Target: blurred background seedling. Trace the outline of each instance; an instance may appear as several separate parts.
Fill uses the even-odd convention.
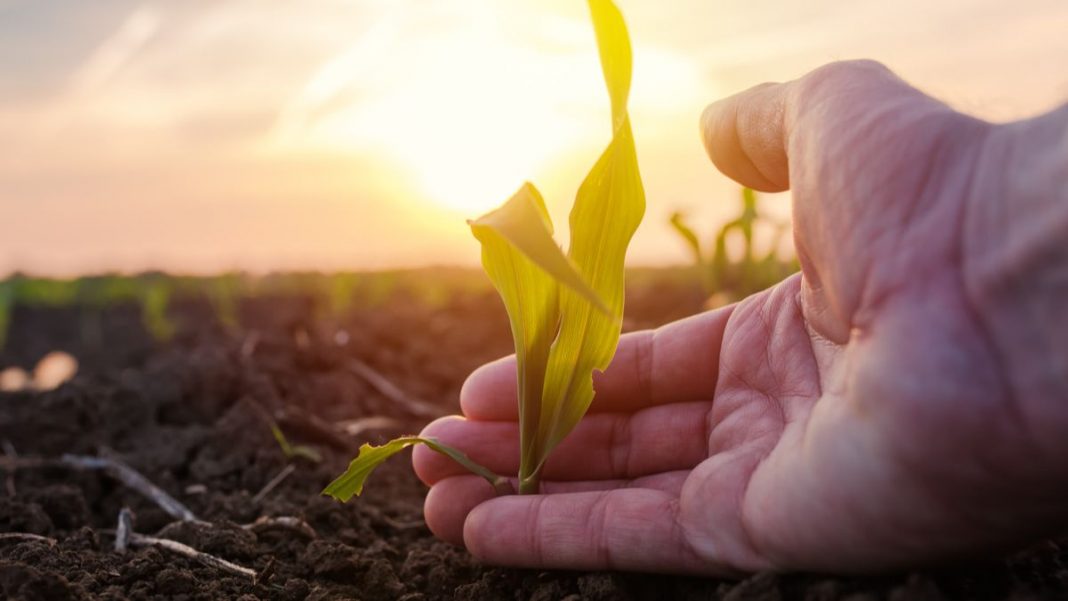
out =
[[[270,421],[270,428],[273,436],[287,459],[302,458],[316,464],[322,462],[322,455],[315,449],[305,445],[295,445],[289,442],[279,425],[273,420]]]
[[[8,328],[10,324],[11,314],[14,302],[14,291],[10,281],[0,281],[0,350],[4,349]]]
[[[141,293],[142,324],[154,339],[161,342],[168,341],[176,334],[177,326],[168,314],[171,298],[171,287],[165,280],[157,280],[146,285]]]
[[[708,297],[708,305],[714,307],[737,301],[771,286],[799,270],[799,265],[795,257],[782,257],[779,251],[784,238],[789,232],[789,222],[770,217],[759,209],[759,197],[753,189],[743,188],[739,196],[740,204],[738,215],[726,223],[717,231],[710,249],[706,252],[696,231],[691,227],[683,213],[675,212],[668,221],[693,255],[695,269]],[[757,234],[762,230],[767,233],[766,244],[760,244]],[[766,246],[765,250],[758,251],[758,246]]]
[[[243,294],[243,278],[240,274],[228,273],[208,279],[208,296],[217,320],[228,330],[235,331],[239,326],[238,300]]]

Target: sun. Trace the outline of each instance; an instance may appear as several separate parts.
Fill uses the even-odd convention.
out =
[[[535,181],[544,174],[551,159],[586,139],[606,136],[606,132],[593,130],[587,114],[605,110],[592,36],[587,33],[547,47],[536,38],[515,39],[495,21],[482,15],[455,20],[455,26],[417,34],[382,24],[318,70],[282,120],[282,129],[321,146],[369,153],[396,166],[411,179],[405,188],[418,190],[426,202],[471,218],[503,203],[525,181]]]

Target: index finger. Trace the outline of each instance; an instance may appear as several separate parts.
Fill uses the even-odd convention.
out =
[[[604,373],[594,373],[595,395],[590,412],[633,412],[653,405],[711,399],[718,376],[719,353],[725,327],[733,309],[732,305],[677,321],[657,329],[631,333],[622,336],[615,357]],[[465,382],[460,395],[461,409],[468,418],[476,420],[518,420],[516,369],[515,356],[509,356],[478,368]]]
[[[677,496],[660,490],[625,488],[620,489],[540,495],[510,495],[491,499],[474,508],[464,522],[463,537],[465,545],[476,558],[494,564],[518,567],[581,570],[621,570],[675,573],[700,573],[727,572],[726,567],[700,557],[692,548],[679,524],[679,501]]]

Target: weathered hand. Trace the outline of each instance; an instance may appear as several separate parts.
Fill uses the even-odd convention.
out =
[[[623,338],[615,361],[596,381],[597,395],[590,413],[556,452],[545,471],[544,495],[495,497],[488,484],[422,447],[413,456],[418,475],[432,487],[424,509],[430,529],[488,562],[518,566],[714,573],[770,568],[868,570],[914,563],[1024,542],[1068,526],[1068,111],[997,127],[962,115],[912,89],[877,64],[862,62],[832,64],[791,83],[758,87],[709,107],[702,121],[709,155],[723,172],[744,184],[767,191],[793,189],[795,238],[804,273],[730,307]],[[423,432],[468,451],[472,458],[501,473],[516,472],[518,459],[514,362],[509,358],[478,369],[464,387],[461,402],[465,416],[440,419]]]

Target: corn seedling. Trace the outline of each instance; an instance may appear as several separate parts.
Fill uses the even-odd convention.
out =
[[[357,286],[360,282],[360,277],[352,273],[340,273],[326,279],[327,297],[330,316],[334,318],[339,318],[348,314],[352,310],[354,297]]]
[[[171,291],[170,287],[165,281],[157,281],[146,285],[141,293],[141,299],[142,321],[145,327],[155,340],[165,342],[173,337],[177,328],[166,312],[170,304]]]
[[[239,328],[238,301],[241,291],[242,277],[237,274],[227,274],[208,279],[208,296],[218,322],[228,330],[233,331]]]
[[[103,344],[104,332],[103,317],[108,307],[123,304],[136,304],[141,307],[142,319],[146,329],[158,339],[159,337],[148,322],[145,306],[147,295],[151,294],[151,287],[162,285],[163,277],[157,273],[133,277],[106,275],[81,277],[74,281],[76,293],[72,302],[76,302],[80,315],[80,326],[82,342],[91,348],[98,348]]]
[[[623,17],[611,0],[588,0],[611,105],[613,138],[580,186],[570,216],[571,240],[567,256],[552,238],[553,227],[540,192],[528,182],[500,208],[469,223],[482,246],[482,265],[502,298],[509,317],[516,351],[520,431],[519,493],[538,493],[541,471],[552,450],[576,426],[593,400],[592,371],[606,369],[619,341],[624,294],[624,260],[628,244],[644,214],[645,202],[626,105],[631,81],[631,48]],[[423,444],[450,457],[493,484],[497,490],[510,489],[510,482],[478,465],[458,451],[428,438],[402,437],[378,447],[364,444],[346,472],[323,491],[343,502],[361,491],[368,474],[386,458],[412,445]]]
[[[10,280],[0,281],[0,351],[4,348],[8,329],[10,325],[11,311],[12,313],[14,302],[14,288]]]
[[[686,245],[693,256],[696,267],[700,273],[702,284],[708,294],[720,293],[726,296],[726,300],[738,300],[773,285],[799,268],[795,259],[784,260],[779,257],[778,248],[782,238],[788,230],[788,224],[776,222],[759,211],[757,192],[745,187],[741,194],[741,212],[737,217],[723,225],[717,233],[710,253],[706,257],[697,234],[687,223],[683,214],[676,211],[671,217],[669,223]],[[754,236],[756,227],[764,222],[774,227],[770,248],[765,254],[758,256],[755,249]],[[728,252],[728,238],[733,235],[741,235],[742,253],[740,259],[732,260]]]
[[[76,281],[70,281],[31,277],[15,276],[9,282],[13,289],[14,303],[29,306],[46,306],[55,307],[70,306],[78,297],[78,285]]]
[[[290,443],[277,423],[272,420],[270,427],[273,436],[287,459],[303,458],[313,463],[320,463],[322,460],[321,454],[314,448],[304,445],[295,445]]]

